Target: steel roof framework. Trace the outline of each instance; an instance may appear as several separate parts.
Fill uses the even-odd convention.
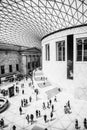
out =
[[[40,42],[41,42],[42,37],[57,30],[69,27],[76,26],[80,25],[87,24],[87,1],[85,0],[1,0],[0,5],[0,43],[4,43],[17,45],[33,47],[37,47],[40,48],[41,46]]]

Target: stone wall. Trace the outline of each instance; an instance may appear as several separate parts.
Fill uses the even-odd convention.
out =
[[[6,51],[8,52],[4,51],[0,51],[0,68],[3,64],[5,69],[5,74],[9,73],[9,65],[12,65],[12,72],[16,72],[16,64],[19,64],[20,60],[20,54],[18,52],[14,51]],[[1,74],[1,68],[0,70],[0,76]],[[20,67],[19,65],[19,69],[20,71]]]

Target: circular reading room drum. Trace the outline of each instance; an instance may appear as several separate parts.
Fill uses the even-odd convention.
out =
[[[9,105],[9,103],[7,99],[3,97],[0,97],[0,113],[7,109]]]

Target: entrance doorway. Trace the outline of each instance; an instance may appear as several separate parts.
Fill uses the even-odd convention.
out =
[[[67,38],[67,79],[73,79],[73,35],[68,35]]]

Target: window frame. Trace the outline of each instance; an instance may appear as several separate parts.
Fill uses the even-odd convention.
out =
[[[5,74],[5,65],[1,65],[0,69],[1,67],[1,74]]]
[[[50,61],[50,44],[45,44],[45,59],[46,61]]]
[[[61,41],[56,41],[56,61],[65,61],[65,40],[61,40]],[[60,46],[59,46],[60,43]],[[59,47],[61,47],[59,48]],[[61,45],[62,44],[62,45]],[[59,51],[60,50],[60,51]]]
[[[85,61],[85,56],[87,60],[87,58],[87,57],[84,52],[86,51],[84,50],[87,50],[87,49],[84,49],[85,47],[86,44],[87,46],[87,42],[85,45],[85,42],[83,41],[87,40],[87,37],[82,37],[84,38],[76,38],[76,61],[79,62],[87,62],[87,61],[86,59]],[[81,50],[80,50],[82,54],[81,55],[81,60],[78,59],[79,55],[78,55],[78,41],[82,40],[81,41],[83,42],[79,44],[80,45],[82,46]],[[87,48],[87,47],[86,46],[86,48]]]
[[[12,70],[12,65],[9,65],[9,71],[10,73],[14,70]]]

